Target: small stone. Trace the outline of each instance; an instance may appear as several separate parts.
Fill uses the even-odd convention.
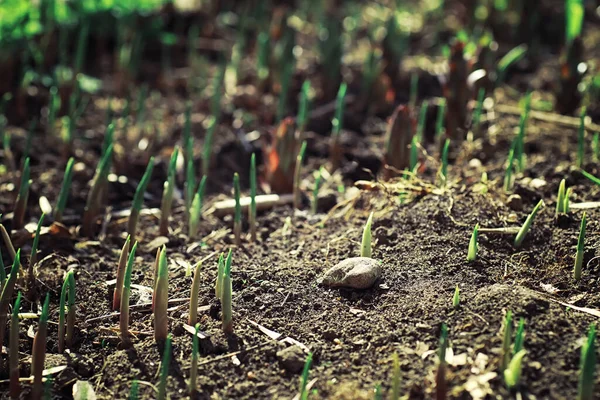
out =
[[[286,348],[277,352],[277,356],[280,366],[288,372],[292,373],[296,373],[300,372],[303,368],[305,363],[305,355],[303,350],[299,346],[295,345]]]
[[[517,211],[521,211],[523,208],[523,202],[521,196],[517,194],[513,194],[508,197],[507,202],[508,207],[513,210]]]
[[[358,289],[366,289],[371,287],[381,275],[382,269],[380,261],[365,257],[355,257],[343,260],[327,271],[319,281],[320,284],[331,287],[344,287]]]
[[[482,162],[478,159],[476,158],[469,160],[469,164],[468,164],[470,168],[478,169],[482,167]]]

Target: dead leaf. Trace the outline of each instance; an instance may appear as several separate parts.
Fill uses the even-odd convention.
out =
[[[87,381],[77,381],[74,385],[72,390],[73,398],[75,400],[96,400],[97,398],[93,388],[91,384]]]

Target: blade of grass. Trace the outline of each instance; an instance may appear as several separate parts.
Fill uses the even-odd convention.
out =
[[[515,238],[514,245],[517,249],[522,243],[530,229],[532,224],[535,217],[539,211],[544,205],[543,199],[541,199],[536,205],[529,216],[527,218],[525,222],[520,229],[516,237]]]
[[[73,174],[73,170],[74,160],[72,157],[68,160],[64,174],[63,180],[54,212],[54,220],[61,223],[63,214],[68,198],[72,182]]]
[[[136,189],[130,212],[128,224],[128,234],[131,236],[132,240],[135,240],[139,216],[143,202],[145,192],[150,180],[154,166],[154,157],[151,157],[146,168],[145,172]]]

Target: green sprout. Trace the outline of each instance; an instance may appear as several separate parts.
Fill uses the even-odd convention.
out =
[[[190,239],[196,237],[199,227],[199,223],[202,216],[202,209],[203,205],[205,188],[207,179],[206,175],[204,175],[201,180],[197,191],[194,196],[191,207],[189,225],[188,223],[189,230],[188,235]]]
[[[167,339],[168,331],[168,316],[167,312],[168,306],[168,269],[166,253],[166,248],[163,246],[160,254],[157,278],[155,288],[154,319],[154,336],[157,343]]]
[[[323,176],[323,171],[324,171],[323,167],[319,167],[321,168],[316,173],[315,181],[313,189],[312,196],[311,210],[313,214],[317,214],[318,210],[318,195],[321,183]]]
[[[13,263],[9,277],[5,280],[0,297],[0,326],[5,327],[10,301],[11,300],[20,267],[20,248],[16,254]],[[4,339],[5,329],[0,329],[0,349],[4,344]]]
[[[234,174],[233,180],[234,196],[235,202],[234,225],[233,229],[234,231],[235,241],[236,245],[240,246],[241,244],[242,214],[240,199],[240,190],[239,175],[236,171]]]
[[[110,145],[114,142],[114,133],[115,127],[114,123],[110,122],[107,126],[105,133],[105,135],[103,141],[101,154],[105,154],[105,153]]]
[[[531,92],[528,92],[524,99],[524,108],[520,118],[518,134],[516,139],[515,152],[515,157],[517,161],[518,171],[524,171],[525,165],[525,153],[524,146],[525,136],[527,128],[527,123],[529,118],[529,114],[531,106]]]
[[[565,179],[562,179],[559,185],[559,187],[557,197],[556,212],[556,216],[568,212],[565,208],[566,188],[566,183]]]
[[[33,342],[32,349],[31,374],[33,377],[33,382],[31,394],[31,399],[40,399],[43,389],[42,380],[46,353],[47,337],[48,314],[49,302],[50,298],[49,293],[46,296],[38,326],[38,330],[35,335]]]
[[[209,175],[209,171],[211,158],[212,154],[212,143],[214,135],[218,122],[217,118],[213,116],[210,119],[208,127],[206,132],[203,149],[202,166],[202,173],[207,176]]]
[[[67,201],[69,194],[73,176],[73,171],[74,159],[71,157],[68,161],[66,167],[62,184],[59,194],[57,203],[54,212],[54,220],[61,223],[63,214]]]
[[[197,376],[199,353],[199,341],[198,337],[200,324],[195,324],[192,348],[192,357],[190,371],[189,389],[191,398],[195,398],[197,394]]]
[[[526,236],[530,229],[532,224],[535,217],[539,211],[544,205],[543,199],[541,199],[536,205],[529,216],[527,218],[525,222],[520,229],[515,238],[514,245],[517,249],[521,245]]]
[[[505,173],[503,187],[505,192],[509,192],[512,189],[514,181],[513,182],[514,160],[515,154],[516,140],[514,140],[509,151]]]
[[[302,133],[305,132],[308,120],[308,111],[310,107],[310,100],[311,84],[309,80],[305,80],[302,86],[299,103],[298,107],[297,124],[298,131]]]
[[[469,244],[467,259],[467,261],[472,262],[476,260],[478,251],[478,240],[479,228],[479,224],[476,224],[476,225],[472,233],[471,238]]]
[[[257,59],[257,74],[260,86],[263,87],[269,76],[269,66],[270,44],[270,37],[268,31],[261,31],[257,37],[257,46],[258,50]]]
[[[435,133],[435,137],[438,141],[441,140],[442,136],[444,132],[444,123],[446,108],[446,99],[442,98],[438,106],[437,117],[436,115]]]
[[[48,107],[48,133],[52,133],[54,130],[56,118],[57,113],[60,106],[60,98],[58,94],[58,89],[56,86],[52,86],[49,91],[50,97]]]
[[[10,399],[18,399],[20,394],[21,389],[19,379],[20,375],[19,362],[19,313],[21,301],[21,292],[18,292],[16,302],[15,300],[11,318],[11,325],[9,341],[9,357],[10,391]]]
[[[391,396],[391,400],[400,400],[400,372],[401,374],[400,365],[399,355],[395,352],[392,356],[392,367],[393,375],[392,373]]]
[[[572,187],[571,187],[566,190],[566,191],[564,199],[564,206],[563,204],[564,211],[565,213],[569,213],[570,209],[570,199],[572,192]]]
[[[460,290],[458,284],[457,284],[455,288],[454,294],[452,300],[452,304],[454,309],[458,309],[460,305]]]
[[[154,280],[153,283],[152,302],[151,307],[152,311],[154,311],[156,295],[157,291],[156,289],[156,285],[158,278],[158,273],[160,262],[160,256],[162,251],[162,247],[158,247],[157,250],[153,267],[154,274],[153,275]]]
[[[132,239],[135,240],[139,216],[141,209],[145,192],[150,180],[154,166],[154,157],[151,157],[149,161],[146,169],[144,174],[137,187],[136,190],[130,212],[128,224],[128,232]]]
[[[409,103],[409,107],[413,110],[416,106],[418,94],[419,75],[415,72],[413,72],[410,76],[410,82]]]
[[[474,135],[479,135],[480,125],[481,116],[483,109],[483,105],[485,98],[485,88],[480,88],[478,94],[476,106],[473,114],[473,118],[472,131]]]
[[[129,329],[129,303],[131,288],[131,278],[133,266],[135,258],[135,254],[137,247],[137,242],[135,242],[129,254],[125,272],[124,283],[120,303],[120,318],[119,323],[121,340],[123,345],[127,347],[131,344]]]
[[[445,399],[447,391],[446,372],[446,353],[448,345],[448,330],[447,325],[443,322],[441,329],[440,341],[439,356],[439,362],[437,371],[436,376],[436,399]]]
[[[37,254],[41,228],[46,214],[42,213],[37,225],[33,241],[30,258],[29,265],[29,269],[30,277],[34,277],[33,269],[37,262]]]
[[[577,167],[582,168],[584,163],[585,151],[585,129],[586,107],[583,107],[580,116],[580,122],[578,132],[578,140],[577,163]]]
[[[523,349],[516,353],[511,359],[507,367],[503,372],[504,380],[507,388],[512,389],[518,386],[520,379],[522,371],[522,361],[527,351]]]
[[[60,297],[59,317],[58,334],[58,349],[59,353],[64,353],[65,343],[67,347],[71,347],[73,339],[75,316],[75,286],[74,271],[70,270],[66,275],[63,284]],[[65,304],[68,303],[68,315],[65,317]],[[66,324],[66,331],[65,328],[65,322]]]
[[[296,163],[294,177],[294,188],[293,194],[294,200],[293,204],[295,209],[299,209],[302,203],[300,186],[301,178],[301,170],[304,160],[307,145],[307,141],[303,141],[300,148],[299,152],[296,158]]]
[[[223,273],[222,284],[222,295],[221,299],[222,313],[222,329],[225,334],[231,334],[233,331],[232,306],[232,286],[231,273],[232,255],[231,250],[228,255]]]
[[[74,72],[73,77],[77,79],[77,74],[81,72],[87,47],[88,38],[90,29],[90,24],[83,23],[81,27],[79,33],[77,41],[75,57],[74,62]]]
[[[586,177],[589,180],[597,185],[600,185],[600,178],[595,177],[594,175],[590,174],[583,170],[581,170],[581,172],[585,178]]]
[[[287,112],[288,104],[289,91],[293,75],[295,64],[293,57],[286,60],[282,70],[280,79],[281,87],[279,96],[279,100],[277,106],[276,115],[276,119],[278,122],[282,121],[285,117]]]
[[[566,0],[565,4],[566,12],[566,41],[568,46],[570,46],[573,40],[577,37],[581,35],[583,24],[584,14],[585,12],[582,0]]]
[[[600,162],[600,133],[595,131],[592,141],[593,161],[596,162]]]
[[[441,187],[445,187],[447,183],[448,156],[450,143],[450,139],[446,139],[443,146],[441,158],[440,181]]]
[[[340,160],[339,158],[341,154],[340,147],[340,136],[343,125],[344,112],[345,106],[345,98],[347,90],[347,85],[344,81],[340,86],[337,95],[335,112],[332,121],[332,129],[330,149],[330,153],[332,160],[332,164],[335,170],[339,166]]]
[[[249,215],[249,221],[251,237],[251,241],[256,241],[257,237],[257,228],[256,224],[257,212],[256,198],[257,188],[256,158],[253,152],[251,156],[250,171],[250,203],[248,211]]]
[[[120,307],[121,303],[121,296],[123,292],[123,286],[125,279],[127,264],[128,255],[130,243],[130,235],[128,235],[121,251],[118,263],[116,281],[114,290],[113,295],[113,301],[112,305],[113,311],[118,311]]]
[[[88,194],[84,214],[82,226],[82,232],[84,236],[90,237],[93,233],[93,225],[96,220],[100,206],[100,195],[107,184],[108,174],[110,170],[113,148],[113,144],[111,144],[102,157],[96,169],[91,188]]]
[[[374,400],[383,400],[383,395],[381,387],[381,384],[378,383],[375,387],[374,392]]]
[[[525,322],[524,318],[520,318],[519,325],[516,332],[515,339],[513,345],[513,356],[519,352],[523,349],[524,337],[524,332]]]
[[[139,381],[134,379],[131,384],[128,400],[138,400],[139,398]]]
[[[573,271],[574,278],[577,282],[581,279],[582,267],[584,255],[584,244],[586,228],[587,222],[586,213],[584,212],[582,217],[578,239],[577,245],[577,249],[574,267],[574,273]]]
[[[594,379],[596,364],[596,351],[595,347],[596,333],[596,327],[593,323],[589,329],[587,340],[583,345],[581,351],[580,371],[579,380],[578,393],[577,400],[593,400],[594,396]]]
[[[190,297],[190,306],[188,320],[188,325],[192,326],[196,325],[197,320],[198,298],[199,291],[200,285],[200,270],[203,263],[199,262],[195,265],[195,270],[191,288]]]
[[[419,142],[423,142],[426,121],[428,106],[428,102],[424,101],[421,105],[421,107],[419,111],[419,114],[417,124],[416,137],[418,138]]]
[[[504,321],[504,328],[503,339],[501,360],[500,369],[502,372],[506,370],[509,364],[511,357],[511,344],[513,328],[512,319],[512,312],[509,310],[506,314]]]
[[[362,238],[361,247],[361,257],[371,258],[372,252],[372,243],[371,245],[372,238],[372,234],[371,229],[372,231],[373,212],[371,212],[364,227]]]
[[[160,379],[159,381],[157,399],[160,400],[166,400],[166,389],[169,367],[171,361],[172,345],[172,338],[171,334],[167,334],[165,340],[165,346],[162,360],[160,368]]]
[[[161,215],[159,229],[159,234],[162,236],[168,236],[169,219],[172,209],[172,204],[174,191],[176,184],[175,182],[176,166],[179,151],[178,147],[175,147],[170,159],[167,175],[167,180],[164,182],[161,203]]]
[[[186,105],[185,116],[185,120],[183,130],[183,144],[184,158],[186,170],[185,169],[186,175],[184,195],[186,217],[188,215],[194,195],[196,183],[195,178],[195,173],[193,161],[193,137],[191,133],[191,104],[189,101]]]
[[[218,260],[217,271],[217,276],[215,286],[215,297],[221,301],[222,296],[223,278],[224,271],[225,267],[225,261],[223,253],[221,253]],[[227,258],[231,257],[232,250],[230,250],[227,256]]]
[[[300,394],[299,396],[300,400],[308,400],[309,391],[307,387],[310,368],[312,363],[313,358],[313,354],[309,353],[306,359],[303,369],[301,377],[300,386]]]
[[[502,57],[499,61],[497,65],[496,74],[496,86],[500,85],[504,82],[508,69],[522,59],[525,55],[527,51],[527,45],[522,44],[512,49]]]
[[[411,141],[410,152],[409,170],[412,172],[416,172],[416,171],[418,167],[419,155],[418,150],[419,152],[419,144],[418,137],[414,136]]]
[[[29,190],[31,182],[30,179],[30,160],[28,156],[24,162],[23,168],[21,173],[21,177],[19,189],[15,204],[12,228],[16,230],[23,228],[25,214],[29,195]]]

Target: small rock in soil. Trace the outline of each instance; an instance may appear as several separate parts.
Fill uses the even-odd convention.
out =
[[[517,194],[513,194],[508,197],[507,202],[508,207],[513,210],[517,211],[521,211],[523,208],[523,202],[521,196]]]
[[[305,363],[305,355],[303,350],[297,345],[293,345],[277,352],[277,357],[280,365],[288,372],[292,373],[296,373],[300,372],[303,368]]]
[[[358,289],[366,289],[371,287],[381,275],[382,270],[380,261],[371,258],[361,257],[355,257],[346,259],[342,261],[327,271],[319,281],[320,284],[331,287],[344,287]]]

